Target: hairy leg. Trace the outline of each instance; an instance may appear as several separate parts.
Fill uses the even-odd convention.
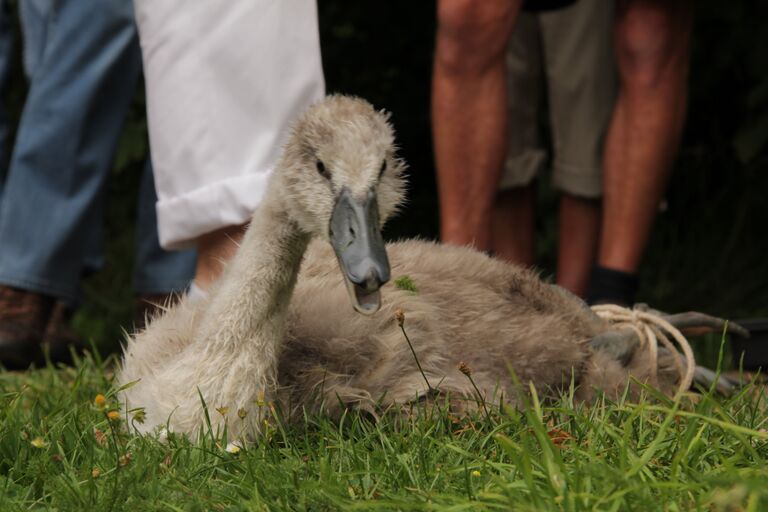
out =
[[[491,249],[491,220],[495,194],[505,155],[506,122],[505,48],[521,4],[521,0],[438,0],[438,27],[433,72],[432,123],[440,202],[441,234],[443,241],[456,244],[474,244],[480,249]]]
[[[557,280],[558,284],[580,297],[585,297],[588,288],[591,269],[596,259],[600,230],[601,216],[601,200],[588,199],[568,194],[562,194],[560,201],[559,230],[559,247],[557,269]]]
[[[617,6],[615,26],[615,45],[620,75],[620,90],[605,144],[604,214],[598,263],[604,267],[632,273],[636,272],[649,237],[658,206],[663,194],[680,139],[686,109],[691,10],[687,2],[659,0],[623,0]]]
[[[207,290],[211,285],[221,274],[224,268],[224,264],[233,257],[238,247],[246,228],[245,224],[237,226],[229,226],[203,235],[197,239],[197,262],[195,272],[194,283],[203,290]]]
[[[533,186],[527,186],[500,191],[497,195],[493,210],[492,227],[492,248],[495,255],[510,262],[526,266],[533,266],[535,262],[535,232],[534,211],[535,191]]]

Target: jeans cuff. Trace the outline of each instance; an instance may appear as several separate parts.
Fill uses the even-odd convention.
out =
[[[68,303],[76,303],[79,299],[79,288],[74,289],[61,286],[48,280],[36,278],[21,278],[17,276],[8,276],[0,274],[0,285],[4,285],[44,295],[53,297]]]

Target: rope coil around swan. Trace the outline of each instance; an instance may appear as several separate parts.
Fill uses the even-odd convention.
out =
[[[624,328],[632,329],[638,336],[641,348],[647,346],[651,372],[651,382],[657,386],[658,350],[659,341],[674,355],[674,363],[680,376],[680,380],[677,392],[678,395],[688,390],[692,384],[696,365],[694,355],[689,343],[679,330],[661,316],[644,311],[632,309],[610,304],[592,305],[592,310],[600,317],[619,329]],[[678,351],[670,339],[670,337],[676,341],[683,353],[685,364]]]

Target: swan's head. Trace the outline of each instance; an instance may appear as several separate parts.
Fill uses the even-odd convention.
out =
[[[311,106],[296,124],[287,145],[277,176],[285,193],[286,211],[303,231],[330,242],[336,254],[354,307],[360,313],[371,314],[380,308],[379,288],[390,279],[390,268],[381,231],[383,224],[396,210],[403,200],[404,190],[403,174],[404,164],[396,155],[393,130],[389,122],[389,113],[375,110],[367,101],[357,98],[333,95]]]

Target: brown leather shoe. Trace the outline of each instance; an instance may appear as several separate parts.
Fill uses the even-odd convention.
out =
[[[39,362],[41,353],[40,346],[55,301],[52,297],[0,284],[0,363],[8,369],[25,369],[34,362]]]

